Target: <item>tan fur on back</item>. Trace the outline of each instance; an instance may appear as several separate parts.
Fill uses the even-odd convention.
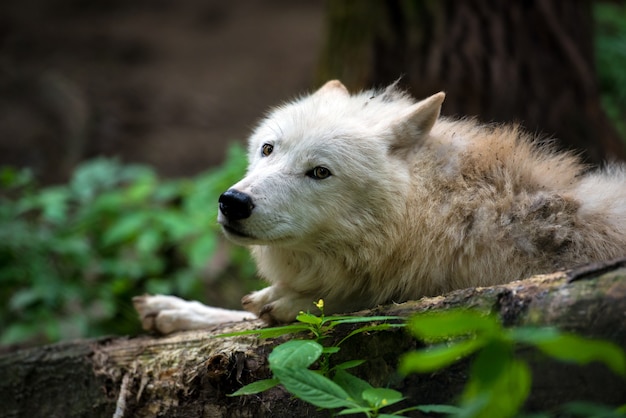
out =
[[[475,121],[437,118],[443,97],[442,93],[419,103],[392,87],[382,91],[369,91],[350,96],[341,84],[334,80],[312,95],[273,110],[250,138],[250,168],[246,177],[232,188],[250,196],[255,205],[249,218],[230,221],[219,215],[228,237],[251,248],[261,275],[273,286],[244,298],[244,307],[271,322],[291,321],[300,310],[310,309],[314,300],[325,298],[328,313],[372,307],[381,303],[398,302],[471,286],[493,285],[588,262],[608,259],[626,254],[626,170],[616,165],[589,173],[574,155],[555,152],[550,146],[540,145],[516,126],[481,125]],[[324,179],[312,179],[309,172],[319,165],[329,169],[332,175]],[[260,151],[265,144],[273,145],[269,156]]]

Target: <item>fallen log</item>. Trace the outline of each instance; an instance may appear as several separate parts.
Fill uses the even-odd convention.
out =
[[[0,417],[232,417],[329,416],[328,411],[322,411],[293,397],[279,386],[257,395],[238,397],[226,396],[244,385],[270,376],[266,357],[273,347],[291,337],[264,340],[253,336],[214,338],[219,334],[262,327],[260,320],[219,325],[207,330],[176,333],[169,336],[116,337],[66,342],[4,354],[0,358]],[[463,289],[441,296],[376,308],[359,314],[408,316],[419,312],[444,310],[457,307],[474,308],[497,313],[506,326],[521,325],[554,326],[589,337],[607,339],[626,349],[626,259],[615,262],[588,266],[582,269],[539,276],[499,286]],[[467,362],[463,361],[437,373],[401,377],[396,372],[398,356],[421,345],[401,327],[352,337],[343,345],[335,360],[362,359],[367,361],[354,372],[376,386],[392,387],[401,391],[412,405],[454,402],[467,379]],[[583,400],[615,405],[626,404],[626,382],[599,363],[583,366],[554,362],[527,348],[519,354],[531,360],[533,371],[532,394],[524,406],[527,411],[548,410],[567,401]],[[336,330],[332,338],[341,338],[358,326],[344,326]]]

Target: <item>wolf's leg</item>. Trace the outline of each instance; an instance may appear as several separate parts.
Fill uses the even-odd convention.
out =
[[[311,310],[315,301],[312,297],[300,294],[276,285],[273,285],[243,297],[242,304],[245,309],[253,313],[271,325],[278,323],[288,323],[294,321],[299,312]]]
[[[231,310],[207,306],[195,301],[187,301],[173,296],[161,295],[144,295],[133,298],[134,307],[138,312],[144,329],[166,334],[176,331],[198,329],[225,322],[232,322],[256,318],[250,312]]]

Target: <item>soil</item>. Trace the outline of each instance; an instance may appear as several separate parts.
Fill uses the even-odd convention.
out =
[[[79,161],[100,156],[115,156],[126,162],[148,163],[165,176],[191,176],[221,162],[228,143],[243,141],[257,120],[268,108],[312,88],[323,34],[324,3],[314,0],[250,0],[231,2],[212,0],[25,0],[0,3],[0,163],[33,168],[45,184],[64,181]]]

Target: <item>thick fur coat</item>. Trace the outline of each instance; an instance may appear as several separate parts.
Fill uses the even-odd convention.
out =
[[[311,309],[313,301],[324,298],[326,313],[351,311],[391,302],[399,302],[466,287],[492,285],[593,261],[626,255],[626,168],[616,164],[591,172],[572,154],[557,152],[549,145],[539,143],[516,126],[482,125],[472,120],[456,120],[438,117],[445,94],[439,93],[418,102],[394,87],[351,95],[339,81],[330,81],[314,93],[272,110],[253,132],[249,142],[249,169],[246,176],[221,197],[219,221],[228,239],[251,248],[260,275],[272,285],[243,298],[244,308],[271,323],[292,321],[299,311]]]

